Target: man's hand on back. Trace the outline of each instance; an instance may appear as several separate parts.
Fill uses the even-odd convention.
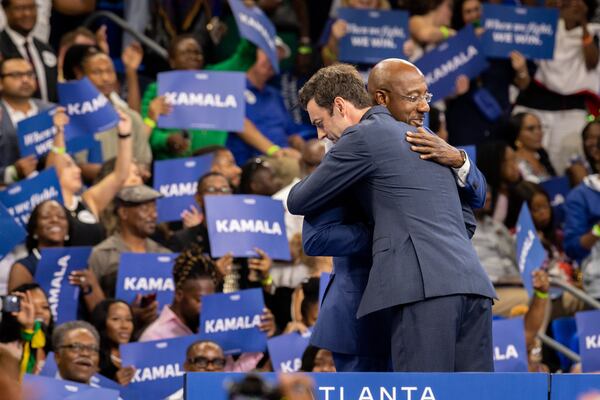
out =
[[[433,161],[442,165],[454,168],[460,168],[464,163],[462,152],[456,148],[452,146],[436,135],[429,133],[422,128],[418,128],[416,132],[406,132],[406,139],[411,145],[411,150],[420,153],[421,159]]]

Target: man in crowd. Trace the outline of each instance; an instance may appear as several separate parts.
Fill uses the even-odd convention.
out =
[[[7,25],[4,31],[0,32],[0,51],[3,57],[23,57],[31,63],[38,82],[34,97],[53,102],[57,101],[57,59],[52,48],[47,44],[34,37],[33,32],[37,18],[37,8],[35,0],[1,0],[7,19]]]
[[[86,384],[90,384],[90,380],[93,375],[97,373],[99,365],[99,355],[100,337],[96,329],[90,323],[83,321],[77,320],[64,323],[55,328],[52,338],[53,346],[55,350],[55,359],[58,370],[58,378]]]
[[[51,105],[40,100],[32,98],[37,86],[34,70],[30,62],[18,56],[11,58],[6,58],[0,62],[0,169],[0,183],[10,184],[24,178],[37,169],[37,158],[33,155],[20,158],[17,134],[17,124],[21,121],[49,108]]]

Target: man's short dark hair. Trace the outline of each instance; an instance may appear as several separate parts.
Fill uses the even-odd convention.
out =
[[[227,178],[222,174],[218,172],[208,172],[203,175],[198,179],[197,184],[197,188],[196,192],[199,194],[201,193],[201,189],[203,184],[205,180],[211,177],[215,177],[216,176],[221,177],[227,180]]]
[[[331,66],[322,68],[313,75],[309,80],[301,89],[299,93],[299,102],[305,110],[309,101],[313,99],[318,106],[328,109],[331,114],[333,110],[333,102],[336,97],[340,97],[349,102],[359,109],[363,109],[371,106],[371,100],[365,87],[365,83],[355,67],[347,64],[336,64]]]
[[[4,67],[7,62],[16,60],[20,60],[27,61],[26,59],[20,56],[13,56],[1,59],[0,60],[0,77],[3,73],[4,75]]]

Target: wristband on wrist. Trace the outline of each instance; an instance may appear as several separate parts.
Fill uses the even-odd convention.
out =
[[[312,47],[309,45],[302,45],[298,47],[298,53],[302,55],[308,55],[312,54]]]
[[[592,228],[591,234],[595,236],[595,237],[600,238],[600,224],[595,224]]]
[[[272,156],[281,149],[278,145],[273,145],[269,147],[266,152],[266,155],[271,156]]]
[[[534,290],[534,293],[535,297],[542,299],[548,299],[549,295],[547,292],[542,292],[538,290]]]
[[[93,288],[90,284],[86,289],[82,288],[81,293],[82,294],[85,296],[86,296],[92,293],[93,292]]]
[[[51,151],[56,154],[65,154],[66,152],[66,151],[65,147],[62,147],[52,146]]]
[[[443,26],[442,25],[439,29],[442,34],[443,38],[446,39],[450,36],[450,32],[448,28],[449,27]]]
[[[261,281],[262,286],[268,286],[272,284],[273,283],[273,279],[271,275],[270,275]]]
[[[144,123],[149,127],[153,129],[157,126],[156,122],[150,118],[149,117],[145,117],[143,120]]]

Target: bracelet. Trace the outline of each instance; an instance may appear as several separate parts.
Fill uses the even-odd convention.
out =
[[[269,147],[266,152],[266,155],[271,156],[272,156],[281,149],[278,145],[273,145]]]
[[[586,47],[593,43],[593,37],[592,35],[588,33],[588,34],[583,36],[582,39],[582,43],[584,47]]]
[[[65,147],[62,147],[52,146],[51,149],[52,152],[56,154],[65,154],[66,152],[66,151]]]
[[[269,276],[261,281],[261,285],[264,286],[268,286],[272,284],[273,283],[273,279],[271,275],[269,275]]]
[[[121,139],[126,139],[131,137],[132,135],[132,133],[123,134],[119,133],[118,134],[118,138]]]
[[[88,289],[83,289],[82,287],[81,294],[85,296],[86,296],[92,293],[93,292],[93,288],[90,284],[87,288]]]
[[[600,224],[595,224],[592,228],[591,234],[595,236],[595,237],[600,238]]]
[[[148,117],[145,117],[143,120],[144,123],[149,127],[153,129],[157,126],[157,123],[155,121]]]
[[[442,34],[443,38],[446,39],[450,36],[450,32],[448,28],[449,27],[444,26],[440,26],[440,28],[439,29]]]
[[[298,53],[302,55],[308,55],[312,54],[313,49],[312,48],[310,45],[302,45],[298,47]]]
[[[548,299],[549,295],[547,292],[542,292],[538,290],[534,290],[534,293],[535,297],[542,299]]]

